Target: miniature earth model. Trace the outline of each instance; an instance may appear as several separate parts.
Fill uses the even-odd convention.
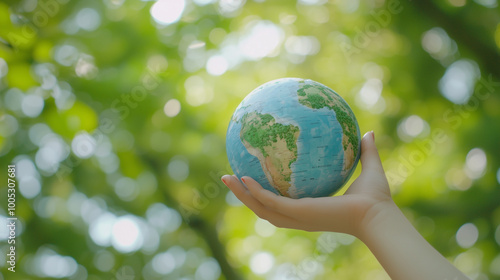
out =
[[[352,111],[344,99],[331,89],[315,81],[296,78],[284,78],[265,83],[247,95],[236,109],[230,121],[226,137],[226,149],[230,165],[236,176],[250,176],[267,189],[277,194],[293,198],[329,196],[336,192],[348,181],[355,169],[360,157],[361,136],[357,121]]]

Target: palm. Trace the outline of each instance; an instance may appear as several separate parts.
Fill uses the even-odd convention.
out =
[[[371,134],[366,134],[362,142],[362,155],[361,160],[363,167],[362,173],[342,196],[294,199],[279,196],[262,188],[263,187],[250,177],[242,177],[243,185],[236,176],[224,176],[222,179],[239,199],[260,217],[279,227],[295,228],[310,231],[333,231],[349,233],[356,235],[359,227],[370,210],[380,201],[390,200],[390,190],[376,149]]]

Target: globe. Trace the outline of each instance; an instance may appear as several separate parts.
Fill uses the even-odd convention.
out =
[[[322,84],[308,79],[290,78],[283,78],[268,82],[260,86],[245,97],[236,109],[229,123],[226,138],[226,147],[229,163],[236,177],[249,176],[258,182],[266,189],[283,196],[294,198],[330,196],[340,189],[350,178],[360,158],[360,131],[356,118],[346,101],[333,90]]]

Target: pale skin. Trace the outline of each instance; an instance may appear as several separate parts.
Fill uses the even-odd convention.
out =
[[[392,199],[388,182],[375,144],[373,132],[369,132],[364,135],[361,143],[362,149],[361,156],[362,172],[343,195],[330,197],[293,199],[277,195],[265,189],[251,177],[243,176],[240,181],[235,175],[225,175],[221,179],[235,195],[241,201],[259,217],[268,221],[278,227],[296,229],[308,231],[326,231],[346,233],[359,238],[370,250],[393,280],[465,280],[469,279],[428,243],[418,232],[404,215]]]

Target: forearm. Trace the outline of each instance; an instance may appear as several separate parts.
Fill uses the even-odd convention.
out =
[[[393,280],[460,280],[468,278],[456,268],[426,241],[417,231],[407,219],[396,205],[391,201],[387,201],[377,206],[376,212],[362,228],[358,237],[366,244]]]

